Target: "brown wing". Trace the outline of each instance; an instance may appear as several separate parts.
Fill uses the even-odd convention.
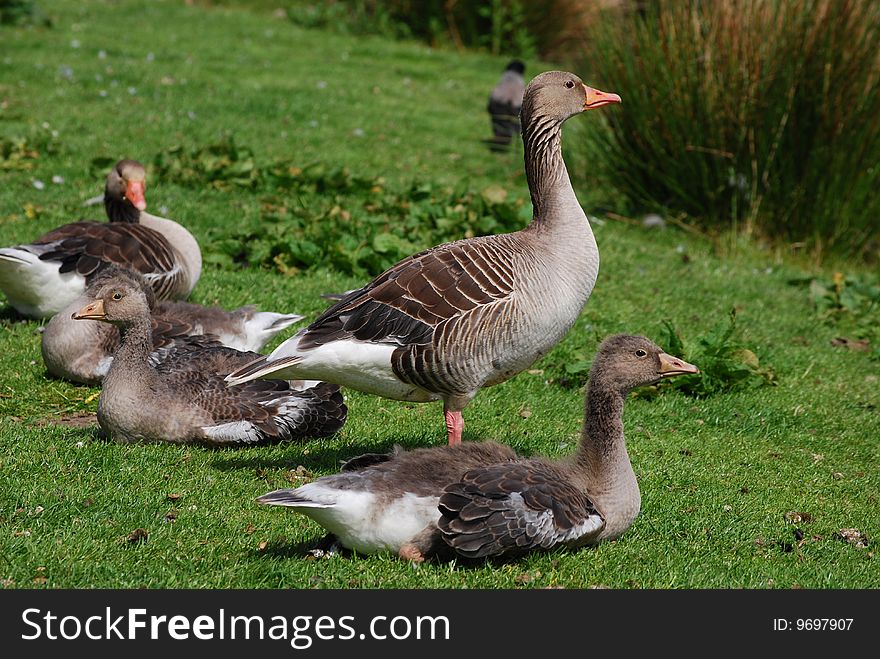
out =
[[[219,344],[219,340],[216,335],[212,334],[205,335],[194,333],[200,330],[192,324],[183,319],[165,316],[153,315],[151,321],[153,344],[153,349],[166,348],[171,346],[177,341],[185,337],[196,336],[207,336],[213,341]]]
[[[212,334],[177,338],[168,348],[155,351],[153,357],[157,371],[165,382],[176,394],[207,413],[214,423],[204,429],[209,442],[220,445],[225,444],[267,442],[329,436],[340,429],[347,418],[347,409],[338,386],[322,382],[308,389],[298,391],[286,380],[255,380],[236,387],[227,387],[223,378],[232,370],[259,357],[259,353],[239,351],[220,344]],[[216,429],[231,424],[225,431]]]
[[[502,464],[470,470],[457,482],[446,487],[439,503],[441,515],[438,525],[446,543],[461,555],[475,558],[521,554],[534,549],[546,549],[559,544],[576,541],[584,536],[598,532],[604,525],[604,520],[587,496],[565,480],[557,470],[539,460]]]
[[[260,357],[259,353],[241,351],[222,345],[215,335],[176,336],[166,347],[158,346],[153,356],[157,371],[162,375],[163,379],[175,386],[191,381],[197,381],[208,376],[225,376],[235,369]]]
[[[60,226],[32,243],[43,247],[40,259],[60,262],[60,272],[75,272],[87,278],[111,264],[131,269],[145,276],[159,297],[163,297],[177,278],[180,268],[176,260],[176,252],[164,236],[156,231],[139,224],[84,221]]]
[[[286,380],[255,380],[236,387],[227,388],[221,376],[200,375],[189,382],[178,384],[177,390],[188,390],[193,397],[193,403],[208,413],[214,423],[204,428],[206,436],[215,444],[254,443],[275,442],[328,436],[339,430],[346,420],[347,409],[338,386],[326,383],[301,391],[291,388]],[[228,430],[215,432],[224,427]]]
[[[475,308],[505,299],[513,292],[513,277],[506,258],[496,258],[506,245],[494,243],[499,235],[483,239],[473,239],[442,245],[403,260],[362,288],[346,295],[311,324],[300,341],[299,348],[306,349],[332,341],[353,338],[357,340],[400,345],[429,344],[436,327],[444,322],[467,313]]]

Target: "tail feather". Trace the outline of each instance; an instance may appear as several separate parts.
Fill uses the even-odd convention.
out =
[[[352,293],[361,290],[359,289],[351,289],[341,293],[324,293],[320,295],[320,297],[329,300],[336,301],[340,301],[348,296]]]
[[[272,312],[260,312],[256,315],[261,315],[267,319],[267,321],[275,317],[269,324],[265,325],[265,330],[271,330],[276,333],[288,327],[305,318],[305,316],[298,314],[283,314]]]
[[[278,371],[295,365],[301,361],[300,356],[291,356],[269,361],[267,355],[254,360],[230,373],[225,379],[227,386],[233,386],[270,375]]]
[[[274,312],[260,312],[252,308],[242,308],[247,310],[244,316],[243,328],[248,350],[259,351],[263,346],[280,332],[304,318],[304,316],[297,314],[285,314]]]
[[[256,499],[257,502],[266,505],[274,505],[299,508],[332,508],[334,503],[316,501],[303,496],[301,492],[297,489],[279,489],[278,490],[262,495]]]
[[[31,264],[38,261],[38,256],[25,250],[13,247],[6,248],[0,249],[0,260],[18,265],[23,264]]]
[[[347,416],[347,407],[338,386],[323,382],[311,388],[276,401],[272,405],[279,436],[285,439],[306,439],[330,436],[339,430],[345,423]]]

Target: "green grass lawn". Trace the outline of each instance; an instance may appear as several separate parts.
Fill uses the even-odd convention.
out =
[[[558,551],[500,565],[408,564],[387,555],[309,560],[303,554],[322,534],[320,527],[303,517],[255,504],[256,495],[338,469],[341,460],[365,452],[445,442],[440,405],[404,404],[346,390],[350,420],[336,437],[306,443],[228,450],[163,445],[122,447],[97,438],[93,419],[99,390],[47,379],[39,351],[39,321],[22,321],[0,300],[0,581],[5,587],[434,588],[607,588],[880,588],[874,541],[880,535],[879,362],[867,353],[831,345],[832,339],[855,331],[856,325],[820,321],[805,289],[788,283],[812,271],[758,246],[719,251],[713,242],[673,228],[660,231],[608,219],[594,225],[603,261],[594,294],[572,332],[530,371],[482,392],[466,410],[465,440],[499,439],[528,454],[563,455],[573,450],[581,422],[582,392],[568,365],[590,360],[600,338],[615,332],[643,333],[661,341],[666,319],[692,344],[719,325],[735,307],[740,338],[776,376],[776,384],[693,398],[673,389],[630,400],[624,417],[629,449],[642,492],[642,514],[619,541],[580,551]],[[189,151],[232,137],[262,162],[323,163],[401,188],[416,180],[443,186],[502,186],[512,198],[528,200],[520,154],[494,155],[480,142],[490,131],[484,100],[505,62],[488,56],[435,51],[421,45],[303,30],[267,12],[192,7],[180,2],[65,2],[44,3],[55,22],[53,28],[0,28],[0,141],[33,146],[37,157],[0,161],[0,245],[26,241],[61,223],[104,212],[81,204],[102,190],[104,174],[89,166],[94,157],[135,157],[149,164],[157,154],[179,144]],[[314,316],[327,305],[320,293],[345,290],[365,281],[324,268],[294,274],[208,265],[192,300],[231,307],[247,303]],[[277,191],[260,188],[196,187],[149,179],[149,207],[189,226],[210,256],[214,236],[256,217]],[[575,182],[588,214],[605,195]],[[867,540],[867,548],[843,540],[841,529],[857,529]],[[129,539],[137,528],[148,532],[145,542]],[[867,275],[853,265],[839,264],[848,274]]]

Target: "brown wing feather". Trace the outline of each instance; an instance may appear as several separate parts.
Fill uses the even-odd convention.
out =
[[[225,376],[230,372],[260,357],[259,353],[242,351],[222,345],[213,335],[183,336],[175,340],[171,347],[161,353],[161,361],[155,366],[165,381],[175,386],[179,383],[209,376]]]
[[[126,267],[148,276],[161,278],[151,283],[160,296],[171,287],[176,278],[173,274],[180,269],[177,263],[175,250],[161,233],[139,224],[83,221],[64,225],[51,231],[34,241],[34,245],[45,245],[46,249],[40,255],[40,259],[60,262],[60,272],[75,272],[88,278],[110,264]]]
[[[156,370],[175,395],[206,412],[216,425],[240,421],[245,421],[254,427],[255,434],[242,433],[237,439],[214,440],[216,444],[266,442],[328,436],[339,430],[346,420],[347,409],[338,386],[322,382],[306,390],[296,390],[286,380],[254,380],[235,387],[227,387],[223,379],[227,373],[259,356],[257,353],[239,351],[219,344],[208,335],[178,339],[171,348],[163,352]]]
[[[339,430],[346,420],[347,409],[338,386],[327,383],[320,383],[314,387],[303,391],[294,390],[286,380],[256,380],[237,387],[226,387],[222,377],[201,375],[188,384],[193,396],[193,403],[207,412],[216,425],[243,420],[253,425],[257,433],[256,442],[272,442],[329,436]],[[254,440],[242,436],[239,441],[250,442]]]
[[[599,515],[589,497],[569,483],[552,466],[540,461],[527,461],[522,463],[494,465],[469,471],[457,482],[446,487],[439,503],[441,515],[438,525],[446,543],[460,554],[471,557],[514,555],[538,548],[547,548],[576,539],[579,527],[590,518]]]
[[[490,262],[496,251],[490,239],[475,239],[442,245],[405,259],[380,275],[366,286],[348,294],[328,309],[308,327],[299,344],[300,348],[307,349],[333,341],[351,338],[359,340],[404,345],[429,344],[435,329],[441,324],[481,306],[506,298],[514,290],[511,272]]]

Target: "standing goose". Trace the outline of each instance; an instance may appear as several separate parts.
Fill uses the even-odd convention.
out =
[[[122,443],[145,442],[201,443],[218,446],[231,446],[328,436],[344,425],[347,410],[338,386],[325,383],[297,383],[280,380],[263,380],[235,389],[226,388],[222,375],[257,356],[225,347],[205,337],[190,337],[185,345],[178,344],[162,351],[158,365],[154,365],[149,304],[144,290],[130,281],[119,279],[105,284],[97,291],[93,302],[73,314],[75,320],[96,320],[112,323],[119,328],[121,342],[103,382],[97,413],[99,425],[111,439]]]
[[[240,351],[259,351],[263,345],[279,332],[303,318],[299,315],[257,311],[253,304],[227,312],[219,308],[178,301],[156,301],[153,292],[138,273],[115,266],[108,266],[92,277],[85,292],[52,317],[41,334],[41,352],[48,372],[54,376],[85,384],[98,384],[107,372],[119,343],[119,330],[111,324],[97,321],[74,320],[71,314],[93,301],[97,293],[107,282],[127,280],[145,291],[151,311],[151,330],[154,349],[168,348],[183,337],[198,335],[211,335],[222,344]]]
[[[226,379],[232,385],[264,376],[319,379],[394,399],[416,402],[443,400],[449,444],[460,443],[464,424],[461,412],[481,387],[503,382],[546,354],[570,329],[590,295],[597,276],[599,257],[593,232],[571,186],[561,151],[561,126],[566,119],[585,110],[620,102],[620,97],[587,87],[575,74],[557,71],[538,75],[527,88],[521,110],[526,174],[534,210],[533,222],[516,233],[471,238],[437,246],[403,260],[360,289],[347,294],[310,325],[268,355],[236,371]]]
[[[0,249],[0,286],[12,306],[22,315],[33,318],[44,318],[54,315],[83,293],[90,277],[108,264],[115,264],[141,273],[160,299],[181,299],[187,297],[199,279],[202,263],[199,245],[190,232],[174,221],[145,213],[145,168],[135,160],[121,160],[109,172],[105,186],[104,203],[110,222],[80,221],[60,226],[28,244]]]
[[[367,456],[351,461],[352,470],[319,478],[298,488],[273,491],[258,498],[259,503],[291,507],[319,523],[344,547],[363,553],[392,551],[411,561],[449,553],[472,558],[508,556],[558,546],[577,547],[619,537],[630,527],[640,510],[640,492],[624,441],[623,412],[626,395],[631,388],[656,382],[665,377],[698,372],[696,367],[667,354],[643,336],[614,335],[601,343],[590,373],[580,443],[574,455],[558,461],[541,458],[520,458],[507,446],[492,442],[475,442],[397,452],[389,456]]]

